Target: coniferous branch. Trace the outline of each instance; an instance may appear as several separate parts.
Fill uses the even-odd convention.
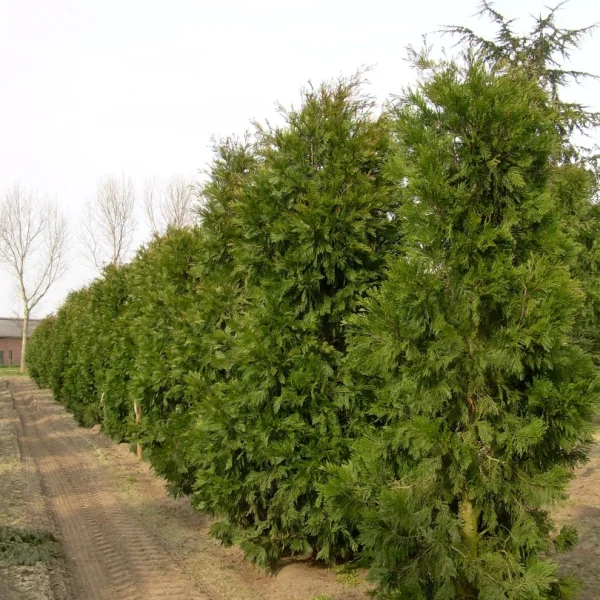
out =
[[[509,19],[499,12],[489,0],[482,0],[477,16],[488,18],[499,29],[493,39],[486,39],[468,27],[452,25],[443,27],[441,33],[458,37],[456,45],[478,56],[493,68],[502,70],[511,65],[518,65],[532,74],[549,93],[561,117],[557,123],[557,129],[568,142],[564,146],[561,160],[592,165],[594,161],[593,153],[572,137],[575,133],[584,137],[600,125],[600,113],[578,103],[568,103],[561,100],[561,89],[570,83],[580,84],[587,79],[598,79],[598,75],[574,69],[565,68],[564,64],[580,46],[584,39],[592,34],[598,28],[597,24],[575,29],[560,28],[556,21],[557,15],[567,2],[562,2],[552,8],[544,15],[533,17],[534,25],[526,34],[520,35],[515,30],[515,19]]]

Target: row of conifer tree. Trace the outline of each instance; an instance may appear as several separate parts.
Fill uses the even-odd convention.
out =
[[[284,125],[257,127],[251,136],[218,142],[207,182],[199,191],[201,223],[195,229],[171,230],[142,248],[130,264],[109,268],[89,286],[71,293],[56,315],[45,320],[33,334],[27,357],[30,373],[87,426],[99,423],[113,438],[142,445],[144,456],[177,494],[189,495],[194,506],[218,518],[212,532],[223,542],[239,544],[250,559],[267,567],[289,554],[326,561],[357,560],[371,568],[381,599],[514,599],[569,598],[573,582],[558,576],[552,556],[576,543],[575,530],[554,531],[549,511],[564,496],[573,468],[587,459],[598,392],[599,224],[594,156],[575,143],[576,134],[596,125],[597,115],[560,97],[569,74],[554,59],[576,45],[586,30],[566,31],[554,25],[554,12],[536,22],[533,32],[521,38],[491,6],[483,6],[501,32],[492,43],[458,27],[463,52],[455,59],[433,60],[426,53],[412,54],[419,81],[378,113],[359,76],[305,89],[300,108],[282,112]]]

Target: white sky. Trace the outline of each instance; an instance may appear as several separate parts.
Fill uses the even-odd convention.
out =
[[[309,79],[315,82],[352,73],[362,65],[374,65],[369,91],[381,101],[411,82],[414,75],[404,61],[406,44],[419,45],[421,36],[447,24],[468,25],[489,33],[487,22],[474,18],[476,0],[409,2],[395,0],[99,0],[0,0],[0,194],[15,181],[35,187],[41,195],[56,198],[68,213],[74,239],[82,204],[93,196],[98,178],[111,173],[132,175],[140,200],[143,181],[150,176],[163,180],[177,173],[192,177],[211,160],[210,137],[244,133],[252,120],[273,117],[275,100],[287,105],[298,102],[298,91]],[[75,242],[70,270],[38,308],[37,317],[56,309],[69,290],[82,286],[91,276]],[[600,21],[600,3],[596,0],[573,0],[562,10],[561,26],[578,27]],[[519,24],[528,25],[527,14],[543,12],[543,2],[528,0],[498,0],[495,7],[507,16],[519,17]],[[600,73],[600,30],[573,58],[573,67]],[[20,309],[13,285],[5,269],[0,271],[0,316],[11,316]],[[600,109],[600,85],[596,82],[570,90],[573,98]],[[449,37],[435,44],[451,46]]]

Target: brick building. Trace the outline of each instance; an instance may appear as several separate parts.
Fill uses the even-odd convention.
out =
[[[21,361],[22,335],[22,319],[12,318],[0,317],[0,366],[19,366]],[[37,326],[41,321],[36,319],[29,319],[28,337],[30,337]]]

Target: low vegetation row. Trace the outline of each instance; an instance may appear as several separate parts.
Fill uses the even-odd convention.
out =
[[[561,87],[568,75],[553,59],[585,33],[557,29],[553,13],[537,22],[533,34],[519,38],[496,12],[490,15],[501,25],[499,37],[490,43],[461,28],[463,51],[455,60],[432,61],[426,53],[412,55],[420,81],[377,113],[358,76],[305,90],[300,108],[282,112],[283,125],[257,127],[251,136],[218,142],[208,180],[199,191],[201,220],[196,228],[171,229],[141,249],[130,264],[107,268],[101,278],[70,295],[57,313],[35,330],[26,355],[30,373],[87,426],[99,423],[113,438],[141,445],[144,456],[177,494],[189,495],[194,506],[218,518],[212,532],[226,544],[239,544],[250,559],[266,567],[291,554],[327,561],[356,560],[370,567],[381,598],[513,600],[571,597],[572,581],[558,577],[551,555],[576,543],[575,530],[554,531],[547,509],[563,498],[573,467],[585,461],[591,441],[591,423],[598,397],[599,220],[594,157],[574,143],[574,133],[596,125],[598,116],[560,98]]]

